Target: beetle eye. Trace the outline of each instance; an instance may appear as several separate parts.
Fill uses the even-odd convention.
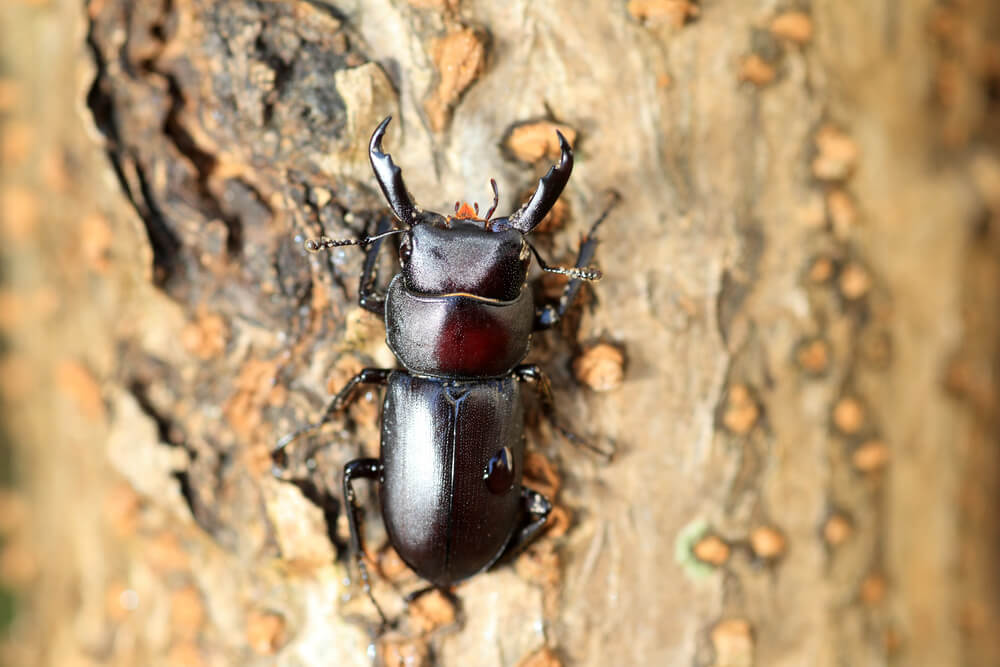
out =
[[[494,454],[487,464],[484,473],[484,480],[490,492],[498,495],[508,492],[514,483],[515,476],[513,455],[509,447],[503,447]]]
[[[404,236],[399,246],[399,257],[401,264],[406,264],[410,259],[412,252],[411,242],[408,236]]]

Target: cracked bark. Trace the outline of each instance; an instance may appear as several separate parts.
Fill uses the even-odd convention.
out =
[[[292,453],[297,485],[271,479],[266,451],[277,437],[316,417],[327,396],[363,365],[392,365],[380,324],[356,308],[360,252],[306,255],[302,238],[361,236],[386,212],[367,165],[367,136],[383,116],[396,116],[386,142],[420,205],[447,211],[456,199],[489,201],[488,177],[501,184],[501,212],[514,209],[554,158],[546,139],[554,123],[575,139],[577,166],[558,212],[535,238],[548,259],[566,261],[612,187],[624,202],[604,225],[598,258],[605,275],[562,329],[539,337],[531,356],[553,376],[559,407],[587,434],[615,439],[620,453],[610,467],[560,444],[552,430],[532,419],[528,476],[558,502],[553,529],[515,563],[458,587],[459,609],[438,595],[405,609],[399,596],[419,585],[387,550],[371,493],[364,494],[378,597],[398,624],[376,647],[390,664],[667,664],[672,665],[995,664],[999,661],[996,508],[1000,479],[996,448],[1000,163],[998,116],[1000,12],[988,2],[630,2],[604,7],[468,2],[54,2],[5,4],[0,87],[4,269],[0,315],[6,341],[0,389],[20,490],[0,494],[0,581],[24,593],[19,616],[2,648],[3,664],[366,664],[373,611],[344,579],[345,532],[336,473],[349,458],[377,454],[377,396],[369,395],[317,439],[316,469],[306,467],[305,446]],[[584,383],[614,376],[618,349],[628,358],[621,388],[594,393]],[[540,296],[560,289],[549,279],[532,282]]]

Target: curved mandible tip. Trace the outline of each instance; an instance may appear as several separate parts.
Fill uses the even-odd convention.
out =
[[[415,216],[415,207],[407,191],[401,173],[401,169],[392,162],[391,155],[384,153],[381,144],[383,136],[388,125],[392,119],[391,115],[385,118],[374,131],[369,144],[369,152],[370,162],[380,187],[389,205],[398,219],[405,224],[412,226]]]
[[[551,167],[544,177],[540,179],[538,187],[529,201],[508,218],[509,225],[519,230],[523,233],[527,233],[540,223],[558,199],[569,179],[573,165],[573,152],[568,142],[560,131],[556,130],[561,150],[561,157],[559,163]]]

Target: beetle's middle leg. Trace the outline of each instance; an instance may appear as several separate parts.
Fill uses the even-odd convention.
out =
[[[364,591],[375,607],[381,619],[383,626],[387,625],[387,619],[373,595],[367,566],[364,560],[364,554],[362,545],[356,497],[352,481],[358,478],[378,480],[382,477],[383,467],[379,459],[371,458],[363,458],[350,461],[344,466],[343,481],[343,491],[346,511],[350,532],[350,540],[351,554],[357,565],[361,578]]]
[[[387,384],[389,376],[393,371],[392,369],[370,368],[365,368],[347,382],[341,390],[334,396],[326,407],[320,420],[312,424],[307,425],[281,438],[271,452],[272,460],[276,467],[273,473],[280,478],[283,474],[283,469],[286,464],[286,447],[302,436],[321,427],[331,420],[334,415],[345,408],[356,396],[355,388],[361,384],[371,384],[383,386]]]
[[[514,376],[519,380],[533,383],[539,396],[542,411],[553,427],[570,443],[589,450],[608,460],[612,458],[613,452],[601,448],[589,442],[562,424],[557,415],[555,405],[549,380],[539,366],[533,364],[516,366],[513,370]]]

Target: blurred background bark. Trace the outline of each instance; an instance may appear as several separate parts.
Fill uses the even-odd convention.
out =
[[[374,659],[393,665],[1000,665],[1000,485],[996,377],[1000,360],[1000,7],[990,0],[737,0],[540,3],[469,0],[228,2],[204,0],[15,0],[0,7],[0,190],[3,441],[8,456],[0,502],[0,575],[9,612],[0,662],[11,665],[366,665]],[[488,178],[500,182],[502,213],[513,209],[555,157],[552,126],[562,127],[576,147],[577,166],[560,206],[536,238],[550,259],[566,262],[613,188],[624,198],[603,227],[598,259],[605,274],[564,328],[538,337],[531,356],[554,377],[559,407],[586,435],[618,443],[610,465],[561,444],[544,422],[529,429],[530,483],[556,498],[552,529],[516,562],[457,587],[458,604],[434,594],[407,608],[400,596],[420,586],[387,548],[370,492],[366,525],[379,596],[396,627],[376,639],[371,605],[345,579],[345,529],[337,489],[343,462],[378,450],[377,395],[369,395],[312,443],[326,444],[310,467],[303,446],[292,456],[297,485],[272,479],[267,451],[277,437],[316,417],[328,395],[364,364],[391,365],[380,323],[355,307],[360,251],[305,255],[304,237],[358,237],[386,212],[367,165],[366,141],[380,118],[396,117],[386,141],[420,204],[447,211],[456,199],[489,201]],[[558,282],[534,280],[539,295],[558,293]]]

